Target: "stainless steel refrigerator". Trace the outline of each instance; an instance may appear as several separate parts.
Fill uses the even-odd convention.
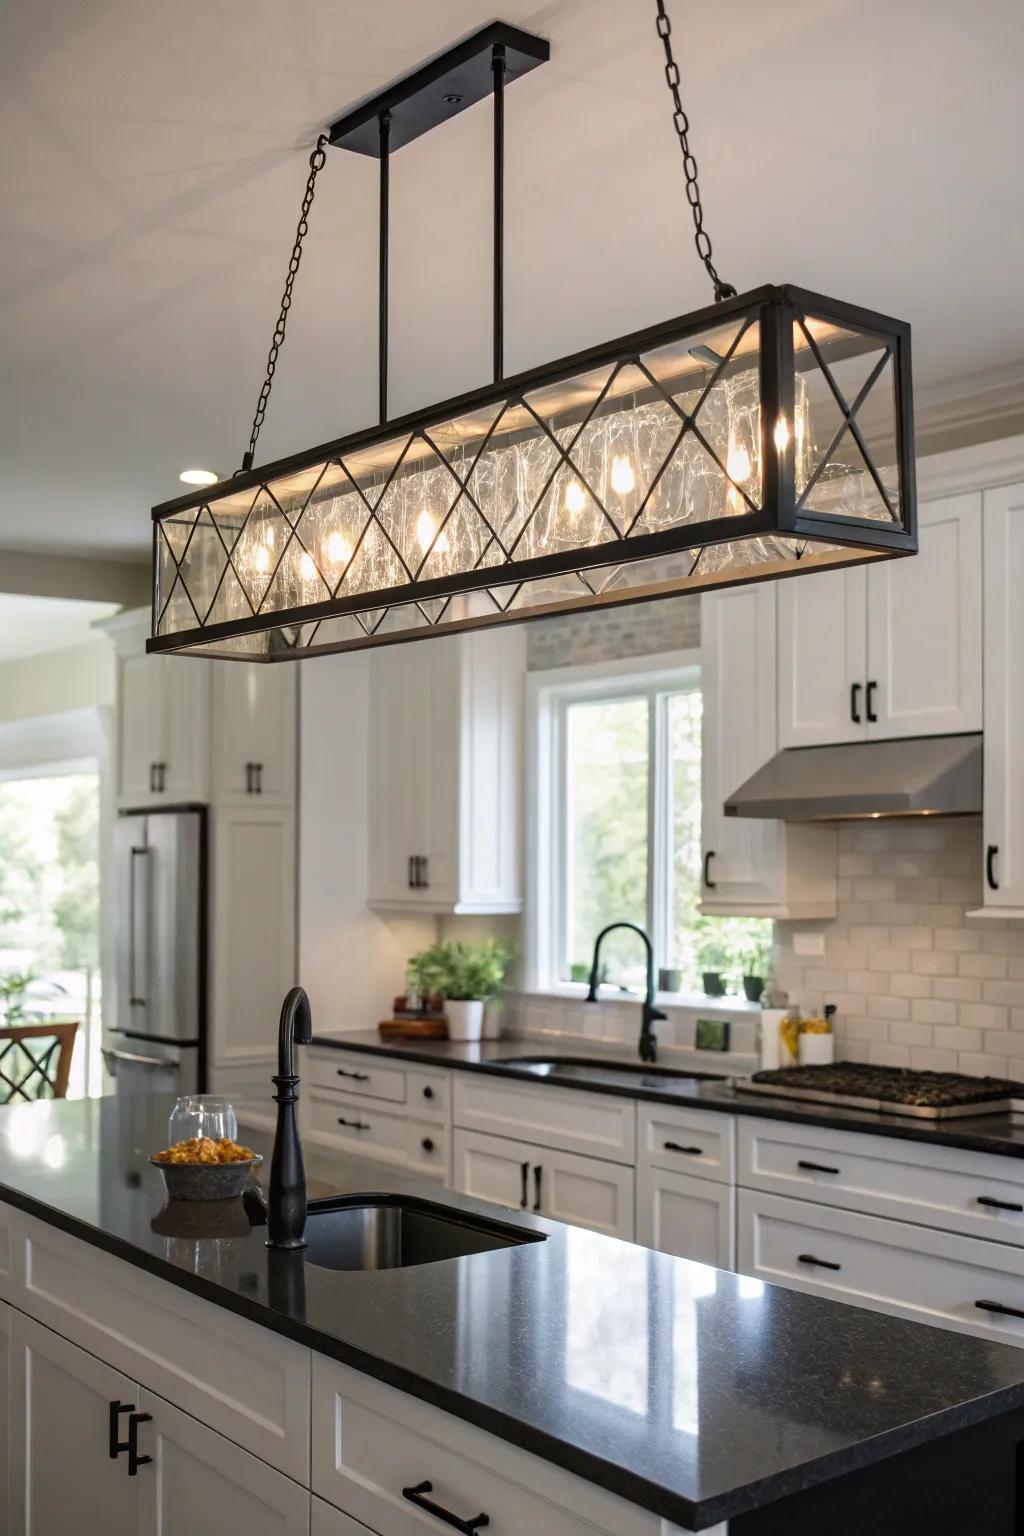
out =
[[[207,927],[207,815],[202,805],[156,811],[122,813],[115,824],[116,992],[113,1026],[104,1030],[103,1056],[118,1092],[202,1093],[206,1085]]]

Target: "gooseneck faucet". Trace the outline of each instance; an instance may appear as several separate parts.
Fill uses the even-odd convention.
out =
[[[277,1123],[271,1162],[267,1211],[267,1248],[293,1251],[306,1247],[304,1233],[307,1211],[307,1192],[301,1144],[296,1117],[299,1077],[295,1072],[294,1046],[311,1043],[312,1033],[311,1011],[307,995],[300,986],[289,990],[282,1007],[279,1024],[278,1073],[272,1079],[276,1089]]]
[[[601,944],[607,934],[618,929],[627,929],[637,934],[644,944],[646,957],[646,986],[641,1018],[641,1028],[638,1044],[638,1053],[642,1061],[652,1063],[656,1061],[657,1051],[657,1041],[653,1026],[654,1022],[666,1018],[666,1014],[654,1005],[655,992],[653,947],[646,931],[637,924],[625,920],[607,925],[596,937],[586,1002],[597,1002],[600,968],[599,960]]]

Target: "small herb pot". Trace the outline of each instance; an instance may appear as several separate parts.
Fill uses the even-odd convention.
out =
[[[743,979],[743,988],[746,999],[752,1003],[759,1003],[765,988],[765,979],[758,976],[745,975]]]
[[[720,997],[725,995],[725,985],[721,973],[714,971],[707,971],[702,974],[703,985],[705,996]]]

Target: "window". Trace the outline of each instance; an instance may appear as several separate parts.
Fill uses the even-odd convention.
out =
[[[701,700],[699,663],[695,654],[651,662],[639,673],[635,663],[572,668],[533,677],[530,802],[535,818],[527,961],[531,984],[541,988],[588,980],[596,935],[609,923],[624,921],[643,926],[652,937],[658,967],[680,973],[673,991],[700,992],[703,969],[724,970],[734,991],[757,950],[770,940],[771,925],[766,920],[704,917],[700,912]],[[602,966],[607,982],[635,989],[644,983],[644,953],[636,937],[623,930],[610,934],[602,947]]]

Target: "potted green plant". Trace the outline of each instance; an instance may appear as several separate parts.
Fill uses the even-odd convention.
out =
[[[702,982],[705,995],[711,997],[720,997],[725,995],[726,990],[724,972],[728,964],[728,954],[722,941],[713,931],[703,930],[699,935],[697,952],[702,974]]]
[[[762,935],[752,940],[743,957],[744,964],[743,989],[747,1000],[753,1003],[759,1003],[763,994],[772,956],[772,941],[770,935]]]
[[[440,943],[414,957],[410,965],[410,974],[415,974],[417,986],[428,994],[438,993],[444,998],[449,1037],[454,1040],[473,1041],[482,1038],[484,1005],[500,992],[511,957],[509,948],[494,940],[478,942],[452,941]]]

